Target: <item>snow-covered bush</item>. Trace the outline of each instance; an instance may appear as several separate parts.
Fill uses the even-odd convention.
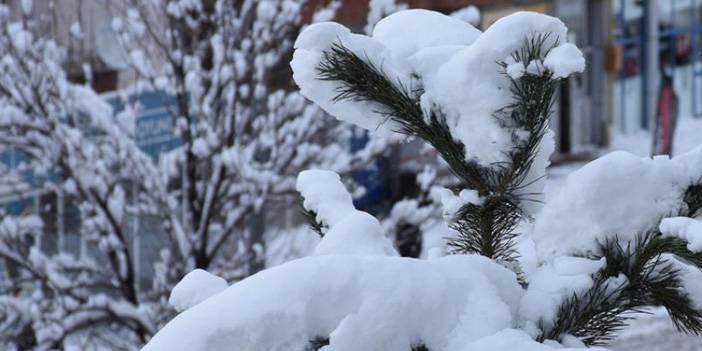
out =
[[[455,235],[447,242],[454,255],[420,260],[396,257],[376,220],[356,210],[332,173],[310,170],[299,175],[298,184],[309,218],[322,237],[315,255],[265,270],[184,311],[158,333],[143,350],[226,350],[232,347],[262,350],[429,350],[433,351],[582,349],[608,343],[627,323],[632,314],[647,306],[664,306],[681,332],[702,334],[702,256],[698,218],[702,205],[702,147],[675,158],[641,159],[621,152],[594,161],[571,175],[556,200],[542,205],[545,170],[553,147],[548,121],[558,81],[584,69],[584,60],[578,48],[565,42],[566,28],[558,19],[534,13],[517,13],[500,19],[483,33],[461,21],[429,11],[405,10],[377,23],[371,36],[357,35],[337,23],[310,25],[298,38],[292,65],[301,93],[339,119],[381,133],[398,133],[423,139],[438,151],[460,182],[460,186],[443,193],[444,212]]]
[[[15,345],[5,347],[52,349],[78,343],[83,349],[136,349],[175,313],[167,303],[168,294],[178,280],[195,268],[207,269],[233,282],[265,267],[266,247],[262,230],[251,229],[251,219],[262,217],[271,204],[296,202],[295,176],[308,167],[322,167],[345,173],[368,162],[376,151],[349,154],[349,129],[321,116],[321,111],[299,93],[291,80],[288,63],[293,51],[293,42],[308,15],[315,20],[331,19],[336,5],[298,0],[201,1],[197,0],[112,1],[109,8],[117,11],[110,24],[125,52],[125,63],[134,70],[137,81],[130,94],[156,90],[168,95],[164,107],[170,115],[179,146],[155,160],[140,150],[134,138],[140,106],[125,99],[128,108],[117,116],[110,105],[86,84],[75,84],[68,79],[64,50],[40,32],[44,25],[32,11],[31,1],[21,1],[25,8],[18,19],[4,4],[0,9],[0,152],[12,148],[27,158],[19,168],[0,169],[3,192],[9,180],[22,180],[21,172],[31,172],[46,183],[31,184],[38,193],[60,193],[81,211],[79,228],[65,228],[81,235],[82,255],[39,250],[41,242],[55,234],[48,229],[37,231],[30,241],[13,223],[25,223],[25,219],[7,215],[0,230],[0,261],[9,271],[0,281],[6,313],[0,313],[0,340]],[[153,281],[139,283],[144,271],[144,252],[134,244],[134,232],[154,234],[162,255],[153,258]],[[143,218],[156,221],[158,230],[137,227]],[[20,345],[16,333],[26,331],[28,343]],[[195,302],[182,300],[174,305],[184,308]]]

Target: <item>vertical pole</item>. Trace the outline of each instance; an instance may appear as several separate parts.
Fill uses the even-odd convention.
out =
[[[134,213],[132,216],[131,235],[132,251],[133,256],[132,260],[134,264],[134,270],[136,274],[136,289],[141,292],[142,288],[142,278],[144,274],[141,268],[141,238],[139,234],[139,224],[141,213],[138,207],[138,188],[135,182],[132,185],[132,193],[133,205],[135,209]],[[157,260],[154,256],[153,261]]]
[[[619,127],[618,131],[624,133],[628,130],[626,112],[627,112],[625,98],[627,83],[625,79],[626,77],[623,69],[621,69],[618,75],[619,87]],[[619,0],[619,12],[616,20],[617,26],[617,30],[623,30],[626,25],[626,4],[625,0]],[[623,55],[626,51],[626,45],[621,43],[622,51]],[[628,36],[624,31],[622,39],[626,39]],[[624,56],[620,59],[623,60]]]
[[[609,25],[609,9],[610,5],[609,1],[601,0],[587,1],[586,7],[588,30],[588,44],[590,48],[590,60],[588,70],[588,94],[591,99],[591,109],[588,116],[590,123],[589,144],[604,146],[605,142],[606,116],[608,116],[607,85],[607,73],[605,67],[605,58],[604,54],[607,46]]]
[[[57,225],[58,241],[57,245],[58,249],[58,253],[68,252],[66,251],[65,235],[64,220],[65,212],[64,195],[62,190],[58,190],[56,193],[57,215]]]
[[[659,12],[657,0],[644,0],[644,7],[645,48],[644,71],[644,106],[643,126],[649,128],[654,125],[656,116],[656,109],[660,77],[659,72],[659,55],[660,51],[659,44]]]

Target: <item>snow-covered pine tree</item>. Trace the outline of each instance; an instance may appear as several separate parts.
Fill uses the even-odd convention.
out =
[[[348,151],[349,128],[336,127],[297,92],[289,78],[288,62],[293,50],[293,40],[303,25],[303,12],[317,20],[328,19],[335,11],[324,2],[314,9],[301,0],[239,1],[125,1],[108,3],[116,13],[111,25],[126,53],[126,62],[136,70],[137,82],[133,94],[156,89],[172,97],[176,104],[168,106],[180,145],[156,160],[143,153],[134,139],[139,105],[124,101],[129,107],[117,116],[107,102],[88,86],[70,82],[65,71],[65,51],[53,40],[42,35],[30,1],[24,1],[25,11],[16,19],[6,5],[0,5],[0,142],[3,152],[11,148],[27,157],[21,166],[0,169],[3,190],[27,191],[21,174],[31,173],[46,181],[33,185],[39,193],[62,193],[69,203],[80,211],[80,224],[67,230],[81,233],[82,254],[56,252],[41,245],[56,234],[49,228],[28,232],[11,230],[23,217],[6,215],[0,233],[0,258],[5,268],[0,283],[2,310],[8,313],[0,324],[0,348],[57,349],[74,342],[87,349],[133,349],[144,343],[175,312],[165,303],[172,286],[187,272],[199,266],[235,281],[264,268],[265,246],[263,230],[250,230],[250,218],[261,215],[270,204],[295,200],[295,176],[303,169],[315,166],[347,172],[373,158],[373,151],[351,155]],[[139,284],[139,275],[148,270],[132,237],[135,232],[151,232],[140,220],[155,219],[163,229],[162,255],[155,258],[153,284]],[[18,330],[30,340],[18,346]]]
[[[270,268],[190,307],[160,331],[143,350],[225,350],[232,343],[245,348],[280,350],[288,349],[433,351],[498,350],[546,351],[565,347],[574,350],[608,343],[635,313],[648,306],[663,306],[681,331],[699,335],[702,318],[702,225],[699,219],[702,171],[702,147],[675,158],[642,159],[619,151],[594,161],[570,175],[560,194],[542,206],[544,172],[553,146],[547,123],[558,81],[584,69],[583,56],[574,45],[563,42],[567,28],[556,18],[532,13],[517,13],[498,20],[483,33],[464,23],[431,11],[411,10],[394,14],[377,23],[371,37],[354,34],[335,22],[310,26],[299,36],[292,64],[295,78],[303,94],[335,117],[379,133],[398,133],[423,139],[437,149],[461,183],[444,198],[444,211],[457,234],[448,242],[456,254],[427,260],[397,258],[376,218],[355,209],[337,174],[326,171],[306,171],[299,174],[297,186],[315,225],[325,230],[313,256]],[[184,281],[173,300],[189,302],[201,286]]]

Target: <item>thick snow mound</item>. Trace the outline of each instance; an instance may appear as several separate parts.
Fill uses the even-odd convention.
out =
[[[702,270],[695,266],[684,262],[675,256],[667,253],[664,257],[667,261],[671,263],[679,270],[682,287],[689,298],[692,300],[694,308],[698,309],[702,309]]]
[[[551,71],[555,77],[561,78],[565,78],[574,73],[584,71],[585,65],[585,60],[580,51],[574,44],[569,43],[565,43],[550,50],[545,59],[544,62],[545,67]]]
[[[477,28],[480,26],[481,19],[481,15],[480,11],[476,6],[470,5],[470,6],[460,9],[451,13],[450,16],[466,22]]]
[[[394,257],[361,257],[337,255],[312,257],[293,261],[259,273],[233,285],[223,292],[181,313],[152,338],[143,351],[200,351],[231,350],[233,344],[239,350],[304,350],[309,340],[318,337],[330,337],[330,344],[324,351],[366,350],[371,351],[408,351],[412,345],[423,343],[432,351],[465,350],[468,343],[511,327],[522,292],[514,273],[481,256],[453,256],[429,261]]]
[[[226,280],[201,269],[195,269],[184,277],[173,289],[169,298],[169,304],[175,308],[179,312],[183,311],[191,307],[224,290],[228,287]]]
[[[449,45],[470,45],[477,39],[481,32],[467,22],[452,17],[446,16],[438,12],[421,9],[412,9],[398,12],[383,19],[376,24],[372,37],[387,47],[393,54],[403,57],[408,57],[425,48],[430,47]]]
[[[373,255],[384,256],[397,256],[397,253],[393,247],[391,241],[384,235],[382,227],[377,219],[370,214],[360,211],[355,211],[345,217],[336,225],[330,228],[317,246],[314,255],[339,254]]]
[[[595,253],[599,243],[616,237],[623,243],[633,240],[637,234],[657,228],[662,218],[676,215],[683,207],[682,197],[688,186],[698,181],[702,170],[702,148],[698,148],[688,153],[671,159],[664,156],[653,158],[642,158],[623,151],[613,152],[586,165],[569,176],[559,194],[546,204],[535,222],[533,236],[539,257],[544,261],[563,255]]]

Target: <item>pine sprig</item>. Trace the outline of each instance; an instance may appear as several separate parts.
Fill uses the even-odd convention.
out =
[[[329,344],[329,338],[319,336],[321,337],[316,337],[309,341],[304,351],[317,351],[321,349],[322,347],[330,345]]]
[[[499,175],[498,190],[506,194],[517,194],[522,189],[531,184],[525,184],[525,179],[539,150],[542,140],[548,130],[548,123],[555,100],[554,97],[560,83],[560,79],[554,79],[550,71],[545,70],[533,73],[527,73],[518,78],[513,78],[506,73],[507,64],[503,61],[498,64],[510,81],[510,91],[513,97],[513,102],[499,110],[495,113],[495,117],[506,127],[511,129],[513,138],[516,142],[515,147],[508,152],[509,164],[501,165],[501,171]],[[521,48],[512,54],[512,59],[516,62],[527,66],[532,62],[542,62],[551,49],[559,44],[557,39],[553,44],[548,45],[550,33],[536,35],[525,40]],[[526,138],[519,136],[526,131]]]
[[[702,209],[702,181],[698,181],[697,184],[692,185],[687,188],[684,197],[684,201],[687,206],[688,211],[687,215],[691,217],[695,216],[700,209]]]
[[[572,295],[559,306],[557,317],[551,328],[541,338],[559,340],[563,335],[568,334],[578,337],[587,345],[604,345],[610,342],[614,336],[626,326],[631,314],[642,311],[647,306],[663,306],[678,330],[689,334],[702,335],[702,310],[696,309],[694,303],[682,290],[682,284],[679,269],[663,255],[670,254],[699,266],[702,261],[700,255],[689,251],[681,239],[664,237],[657,232],[650,232],[638,236],[635,241],[622,246],[616,238],[608,241],[600,245],[601,257],[606,258],[606,266],[593,277],[594,282],[592,287],[584,292]],[[628,278],[625,284],[615,287],[608,286],[607,282],[621,274]]]
[[[467,204],[459,211],[451,226],[459,233],[456,238],[450,240],[448,244],[455,253],[479,253],[505,263],[515,263],[518,257],[514,241],[517,235],[514,231],[524,214],[519,203],[531,200],[534,194],[524,193],[523,189],[531,185],[526,179],[546,133],[556,90],[560,81],[554,79],[549,71],[526,74],[516,79],[506,74],[507,63],[499,61],[498,65],[510,81],[510,90],[514,101],[493,114],[501,123],[503,127],[510,129],[516,145],[507,154],[510,162],[496,165],[497,172],[488,177],[491,192],[482,205]],[[512,54],[513,60],[526,66],[531,62],[541,62],[549,52],[558,42],[548,47],[549,34],[534,36],[525,40],[521,48]],[[526,138],[519,136],[526,131]]]
[[[636,309],[625,304],[620,304],[616,298],[622,287],[612,287],[605,279],[595,279],[591,288],[581,294],[573,294],[560,305],[557,312],[557,318],[550,329],[540,337],[539,341],[560,339],[563,335],[567,334],[579,337],[585,344],[590,346],[605,345],[611,341],[616,334],[626,327],[629,313],[637,311]],[[541,328],[546,329],[542,321]]]
[[[312,210],[306,209],[303,203],[304,200],[301,196],[300,203],[301,213],[305,219],[310,228],[318,234],[320,238],[324,237],[327,227],[323,223],[318,220],[318,216],[316,212]]]
[[[446,242],[453,253],[479,253],[484,256],[494,259],[499,262],[511,265],[515,263],[518,256],[515,248],[517,235],[514,231],[521,217],[521,211],[516,201],[507,197],[501,198],[490,195],[482,205],[469,204],[462,206],[449,226],[458,232],[457,237]]]
[[[411,89],[399,81],[395,82],[386,76],[383,71],[367,58],[362,58],[342,44],[334,43],[328,51],[323,52],[321,60],[317,68],[319,79],[339,83],[334,101],[341,101],[345,100],[371,102],[377,104],[377,111],[387,119],[396,123],[399,127],[398,133],[421,138],[434,147],[449,165],[452,171],[468,188],[477,190],[482,195],[489,193],[490,189],[485,179],[490,170],[472,161],[465,161],[465,146],[453,138],[443,116],[431,111],[428,121],[426,121],[418,98],[423,94],[423,87]]]

